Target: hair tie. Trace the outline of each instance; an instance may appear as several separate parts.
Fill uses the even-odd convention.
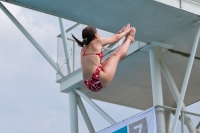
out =
[[[87,38],[84,38],[85,41],[87,41]]]

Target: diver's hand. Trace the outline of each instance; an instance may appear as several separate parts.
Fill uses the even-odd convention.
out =
[[[123,32],[125,32],[127,34],[130,32],[131,28],[130,24],[127,24],[124,29]]]
[[[117,33],[115,34],[119,34],[123,32],[124,32],[128,33],[131,29],[131,28],[130,24],[128,24],[125,26]]]

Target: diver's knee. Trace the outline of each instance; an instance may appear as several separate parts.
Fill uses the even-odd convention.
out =
[[[120,59],[120,54],[116,52],[117,53],[113,53],[112,56],[113,57],[119,59]]]

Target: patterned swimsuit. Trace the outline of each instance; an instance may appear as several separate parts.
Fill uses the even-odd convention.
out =
[[[101,70],[102,72],[102,62],[103,52],[101,51],[100,53],[96,54],[87,54],[85,53],[87,48],[86,47],[82,55],[82,56],[97,55],[98,55],[100,59],[100,63],[99,66],[98,66],[89,80],[84,80],[84,83],[87,87],[89,89],[92,91],[97,92],[101,90],[103,88],[101,82],[100,83],[100,79],[99,75]]]

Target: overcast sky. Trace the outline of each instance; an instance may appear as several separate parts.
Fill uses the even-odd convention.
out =
[[[0,84],[0,133],[69,133],[68,102],[68,94],[59,92],[59,84],[55,83],[56,79],[56,72],[25,37],[0,9]],[[57,56],[57,35],[60,34],[60,30],[58,18],[53,16],[31,10],[8,4],[3,2],[3,3],[7,8],[27,30],[44,49],[56,62]],[[120,106],[97,101],[94,101],[113,118],[117,121],[120,121],[135,114],[140,112],[140,110]],[[99,114],[84,102],[91,119],[94,124],[95,131],[98,131],[110,125]],[[88,131],[79,112],[79,129],[81,133],[87,133]],[[196,103],[188,107],[188,110],[193,112],[200,113],[200,103]],[[65,28],[68,28],[74,24],[73,22],[65,20]],[[108,35],[111,33],[106,33],[104,34]]]

